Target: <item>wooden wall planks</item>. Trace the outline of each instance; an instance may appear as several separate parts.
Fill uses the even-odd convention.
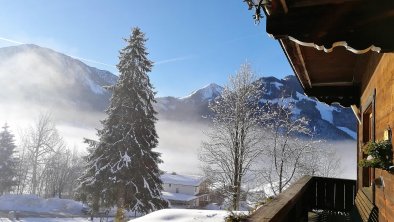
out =
[[[362,87],[361,106],[364,106],[374,89],[376,89],[376,110],[375,116],[376,120],[375,131],[377,140],[382,140],[384,131],[389,126],[394,129],[394,53],[388,53],[383,55],[375,69],[372,76],[368,75],[364,75],[362,82]],[[381,176],[385,182],[385,187],[376,188],[376,194],[375,203],[379,209],[379,221],[389,222],[394,220],[394,174],[388,173],[387,171],[376,169],[375,172],[375,178]],[[375,66],[376,62],[371,61],[369,69],[373,68]],[[359,135],[362,135],[362,127],[359,127]],[[362,145],[361,137],[359,140],[360,146]],[[359,181],[361,180],[359,172]]]

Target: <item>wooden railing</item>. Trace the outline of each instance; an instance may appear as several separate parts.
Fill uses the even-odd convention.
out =
[[[353,209],[356,192],[356,181],[354,180],[338,179],[334,178],[312,177],[311,191],[312,195],[311,208],[313,209],[330,210],[344,212],[349,212]]]
[[[356,181],[352,180],[329,178],[305,176],[293,184],[287,189],[273,200],[267,204],[261,207],[250,216],[250,221],[307,221],[308,212],[312,210],[328,210],[342,212],[349,212],[353,209],[356,192]]]

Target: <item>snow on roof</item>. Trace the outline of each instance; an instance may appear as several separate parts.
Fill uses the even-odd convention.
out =
[[[185,194],[178,193],[174,193],[162,191],[162,195],[164,199],[168,200],[185,201],[190,201],[194,199],[199,198],[197,196]]]
[[[163,209],[151,213],[139,218],[133,219],[128,222],[148,222],[146,221],[153,222],[166,221],[183,222],[193,221],[216,222],[220,222],[224,221],[224,218],[229,215],[230,211],[220,210],[207,210],[185,209]],[[236,213],[241,213],[245,214],[248,212],[237,212]]]
[[[199,176],[184,175],[174,174],[164,173],[166,174],[161,175],[161,179],[163,182],[164,183],[171,184],[175,184],[193,186],[199,186],[203,181],[203,177]]]

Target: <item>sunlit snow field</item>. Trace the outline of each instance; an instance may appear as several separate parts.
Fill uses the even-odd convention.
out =
[[[219,210],[205,210],[183,209],[164,209],[162,210],[156,211],[145,216],[132,220],[130,221],[137,222],[154,222],[171,221],[178,222],[197,221],[216,222],[220,222],[224,221],[224,218],[229,215],[229,211]],[[246,212],[236,212],[239,213],[248,213]]]
[[[10,211],[13,211],[20,215],[22,211],[24,215],[37,215],[18,218],[20,222],[83,222],[90,221],[88,215],[82,215],[83,204],[77,201],[65,199],[53,198],[46,199],[32,195],[4,195],[0,197],[0,222],[11,222],[12,220],[8,219]],[[229,212],[224,210],[206,210],[184,209],[163,209],[135,219],[130,219],[130,221],[141,222],[171,221],[180,222],[197,221],[218,222],[222,222]],[[100,218],[95,218],[93,222],[100,221]],[[108,221],[113,221],[113,217],[108,217]],[[239,212],[243,214],[248,212]]]

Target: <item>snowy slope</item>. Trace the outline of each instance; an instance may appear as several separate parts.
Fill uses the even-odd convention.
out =
[[[161,222],[165,221],[182,222],[190,222],[194,221],[199,222],[197,221],[204,222],[223,222],[225,217],[229,215],[229,211],[217,210],[205,210],[183,209],[165,209],[156,211],[145,216],[129,221],[130,222]],[[246,214],[248,212],[238,212]]]
[[[350,140],[354,139],[349,132],[356,130],[356,120],[350,108],[344,108],[338,105],[334,105],[330,106],[315,99],[316,98],[311,98],[305,95],[298,81],[295,76],[287,76],[283,79],[278,79],[274,77],[263,77],[258,80],[262,87],[261,102],[266,103],[264,102],[276,103],[280,104],[284,103],[293,107],[292,112],[295,118],[303,116],[310,120],[309,126],[311,130],[316,132],[318,138],[329,140]],[[345,132],[344,127],[349,130]]]
[[[154,104],[156,110],[159,112],[160,118],[172,120],[180,120],[205,121],[201,117],[205,118],[212,114],[208,107],[209,102],[221,95],[224,88],[214,83],[211,83],[200,89],[194,91],[187,96],[178,98],[172,97],[161,97],[157,98],[157,102],[158,103]]]
[[[214,99],[215,98],[221,94],[224,88],[214,83],[210,83],[212,84],[207,85],[202,88],[192,92],[190,95],[183,97],[180,98],[181,100],[196,99],[203,101],[208,100]]]
[[[345,132],[354,139],[356,140],[357,138],[357,133],[354,131],[346,127],[338,127],[339,129]]]
[[[350,108],[346,109],[338,105],[329,106],[305,95],[297,79],[293,76],[287,76],[283,79],[278,79],[274,77],[264,77],[259,79],[256,83],[262,86],[261,91],[260,102],[263,104],[267,102],[279,104],[286,104],[292,106],[292,112],[295,118],[303,116],[310,120],[310,129],[315,131],[319,138],[329,140],[353,140],[356,128],[356,120]],[[181,121],[209,121],[213,115],[212,111],[208,108],[209,102],[218,97],[222,93],[223,88],[213,83],[198,90],[193,91],[190,95],[181,98],[167,97],[157,98],[156,110],[159,112],[160,118],[165,119]]]
[[[34,195],[4,195],[0,197],[0,211],[20,211],[37,212],[54,213],[58,213],[64,215],[70,214],[71,215],[80,215],[84,206],[81,202],[74,201],[74,200],[54,198],[45,199]]]
[[[80,218],[20,218],[19,222],[90,222],[88,221],[92,222],[87,218],[84,218],[78,217]],[[0,219],[0,222],[12,222],[12,220],[6,219],[4,217],[3,221],[1,217]],[[95,218],[93,222],[100,222],[100,220],[99,218]]]
[[[103,86],[112,85],[117,81],[117,76],[107,71],[88,66],[82,62],[71,57],[53,50],[35,45],[28,44],[2,48],[0,48],[0,98],[20,104],[27,103],[31,103],[48,107],[55,107],[79,109],[88,109],[96,111],[102,111],[107,107],[110,93],[103,89]]]

